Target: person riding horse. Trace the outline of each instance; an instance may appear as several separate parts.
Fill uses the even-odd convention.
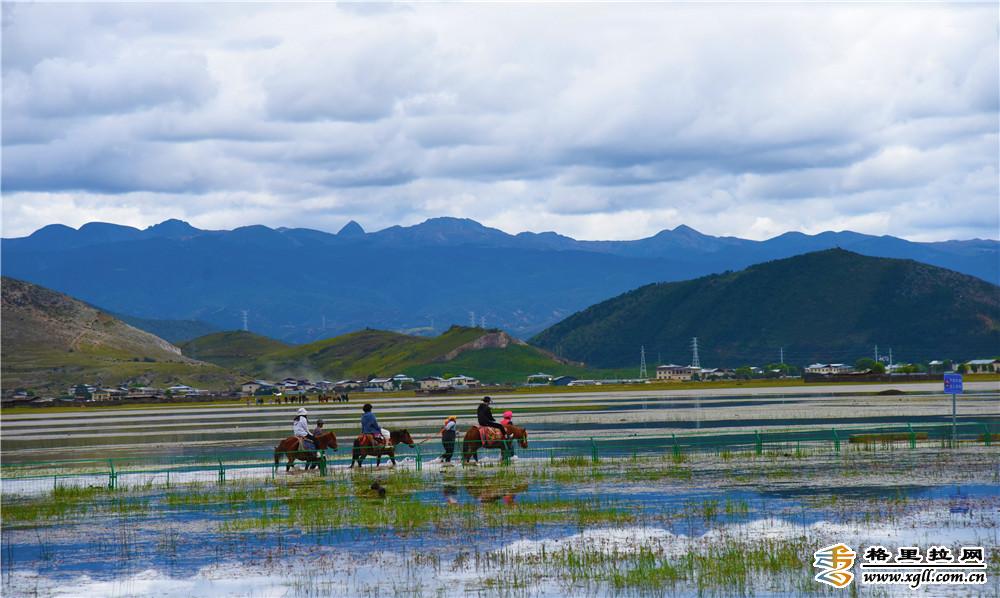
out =
[[[371,435],[377,444],[384,444],[385,440],[383,434],[382,429],[372,411],[373,408],[371,404],[367,403],[363,405],[363,414],[361,418],[362,435],[368,434]]]
[[[491,397],[485,396],[482,401],[477,410],[477,420],[480,427],[492,427],[500,430],[503,438],[509,441],[509,435],[506,428],[495,420],[490,405],[492,401]]]
[[[314,447],[317,446],[316,437],[310,431],[307,417],[308,413],[305,408],[299,408],[297,414],[293,420],[293,435],[302,439],[312,442]]]

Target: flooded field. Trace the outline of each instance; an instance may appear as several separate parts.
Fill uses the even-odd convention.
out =
[[[261,467],[216,480],[212,471],[194,472],[186,479],[138,478],[112,489],[100,475],[76,484],[45,480],[24,493],[4,473],[2,594],[14,596],[453,596],[642,596],[825,595],[839,592],[814,581],[813,552],[831,544],[984,546],[989,580],[982,586],[924,586],[915,593],[928,596],[997,596],[1000,592],[1000,449],[971,433],[954,449],[931,437],[911,442],[887,436],[852,443],[851,432],[903,411],[946,423],[945,398],[928,390],[915,395],[881,396],[827,391],[819,393],[699,396],[604,395],[498,398],[530,432],[529,448],[503,466],[494,451],[480,466],[448,466],[434,460],[441,444],[425,443],[427,459],[418,468],[411,451],[396,468],[352,470],[333,460],[326,474]],[[267,452],[284,432],[290,409],[237,406],[127,410],[3,417],[4,467],[41,459],[137,456],[152,460],[176,455]],[[700,434],[692,422],[733,422],[717,428],[726,433],[843,427],[845,443],[802,442],[675,450],[653,442],[665,434]],[[475,398],[376,403],[376,411],[388,427],[408,426],[419,442],[433,433],[443,415],[475,407]],[[632,438],[648,442],[631,451],[555,451],[569,426],[609,447]],[[960,408],[968,422],[997,422],[996,383],[965,398]],[[314,408],[348,442],[359,405]],[[910,595],[908,587],[854,585],[851,595]],[[40,446],[32,443],[42,428],[48,431]],[[825,418],[853,420],[832,424]]]

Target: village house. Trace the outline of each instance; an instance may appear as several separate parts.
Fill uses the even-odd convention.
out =
[[[975,359],[965,363],[968,373],[995,373],[1000,372],[1000,359]]]
[[[845,364],[837,363],[829,363],[825,364],[819,363],[808,365],[804,370],[806,374],[816,374],[831,375],[852,373],[854,369],[853,367]]]
[[[262,390],[271,390],[272,392],[275,387],[274,383],[264,380],[254,380],[243,383],[240,388],[241,394],[245,396],[251,396],[255,395]]]
[[[95,401],[103,401],[121,399],[127,397],[127,392],[124,390],[116,388],[100,388],[91,393],[91,398]]]
[[[686,381],[691,380],[694,374],[700,372],[700,368],[696,368],[689,366],[683,366],[671,364],[657,366],[656,371],[656,380],[677,380]]]
[[[420,390],[425,391],[443,390],[449,388],[448,383],[443,378],[435,376],[426,377],[419,380]]]
[[[550,385],[554,379],[553,375],[542,373],[538,373],[527,376],[526,381],[526,386],[539,386]]]
[[[447,379],[447,382],[451,388],[458,389],[471,389],[480,387],[480,382],[476,379],[468,376],[458,375]]]

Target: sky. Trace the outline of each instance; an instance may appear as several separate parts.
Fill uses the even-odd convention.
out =
[[[684,224],[709,234],[764,239],[788,231],[850,230],[922,241],[975,238],[1000,239],[1000,99],[997,3],[503,4],[499,3],[355,4],[21,4],[2,4],[2,235],[23,236],[47,224],[104,221],[143,227],[174,217],[211,230],[255,224],[337,230],[352,218],[369,231],[439,216],[467,217],[511,233],[552,230],[581,239],[635,239]]]

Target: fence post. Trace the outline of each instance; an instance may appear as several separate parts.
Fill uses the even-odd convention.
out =
[[[599,458],[598,449],[595,441],[593,437],[590,438],[591,448],[592,463],[599,463]]]
[[[555,463],[554,450],[550,448],[549,451],[549,455],[550,465],[554,465]]]
[[[762,455],[763,450],[763,446],[762,437],[759,431],[755,431],[755,451],[758,456]]]
[[[676,435],[672,434],[672,438],[673,444],[672,449],[673,457],[679,460],[681,451],[679,446],[677,442]]]
[[[325,451],[321,453],[319,461],[319,475],[325,477],[327,474],[327,460]]]
[[[422,454],[421,447],[418,443],[415,447],[416,455],[415,454],[416,471],[422,471]]]
[[[991,434],[990,429],[988,424],[984,423],[983,425],[984,435],[984,446],[991,446]]]
[[[836,454],[840,455],[840,441],[839,436],[835,428],[831,428],[833,438],[834,442],[834,449]]]
[[[109,483],[108,488],[112,490],[116,489],[117,485],[117,474],[114,467],[112,458],[108,460],[110,470],[109,473]]]
[[[909,432],[909,444],[911,449],[916,449],[916,434],[912,427],[911,423],[907,423],[907,427]]]
[[[221,458],[219,458],[218,461],[219,464],[218,481],[219,484],[225,484],[225,469]]]

